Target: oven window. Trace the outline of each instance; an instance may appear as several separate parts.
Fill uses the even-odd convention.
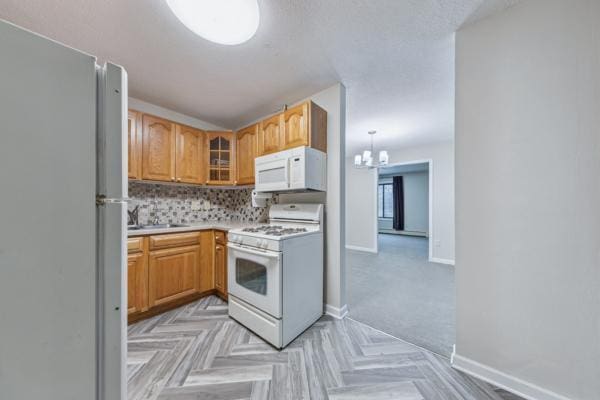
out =
[[[267,291],[267,270],[265,266],[249,260],[241,258],[236,258],[236,283],[244,287],[249,290],[262,295],[266,295]]]
[[[258,173],[258,177],[259,183],[263,184],[276,183],[286,183],[286,178],[285,173],[286,171],[284,167],[275,167],[275,168],[259,170]]]

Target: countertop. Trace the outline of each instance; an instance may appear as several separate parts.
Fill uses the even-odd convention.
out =
[[[252,222],[232,221],[207,221],[205,222],[200,222],[188,223],[186,227],[175,227],[160,229],[141,229],[128,231],[128,237],[133,237],[150,235],[184,232],[207,230],[216,230],[227,231],[234,229],[259,225],[259,223]]]

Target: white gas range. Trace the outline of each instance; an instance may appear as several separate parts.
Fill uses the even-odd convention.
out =
[[[228,267],[229,315],[276,347],[283,348],[301,333],[321,317],[323,310],[323,234],[322,230],[323,208],[322,204],[285,204],[271,206],[269,213],[269,224],[252,227],[231,230],[228,237]]]

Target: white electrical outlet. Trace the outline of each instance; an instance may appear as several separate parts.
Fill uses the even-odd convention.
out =
[[[203,202],[203,210],[207,211],[210,210],[211,206],[210,200],[206,199],[204,199]]]
[[[197,200],[193,200],[191,203],[191,210],[194,211],[201,211],[202,209],[202,205],[201,201]]]
[[[434,243],[435,247],[440,247],[441,245],[441,241],[439,240],[435,240]]]

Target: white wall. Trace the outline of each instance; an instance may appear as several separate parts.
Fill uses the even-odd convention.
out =
[[[128,107],[131,109],[150,114],[176,122],[182,124],[204,130],[226,130],[220,127],[187,115],[146,102],[135,98],[129,97],[128,102],[129,102]]]
[[[501,14],[464,28],[457,35],[456,167],[457,179],[457,348],[456,365],[516,388],[536,399],[599,399],[600,393],[600,3],[596,0],[527,0]]]
[[[283,203],[298,202],[317,202],[325,204],[326,219],[325,246],[325,299],[327,306],[327,311],[335,315],[343,314],[346,308],[345,285],[345,188],[345,167],[344,163],[345,145],[346,99],[346,88],[341,84],[337,84],[314,95],[309,98],[327,111],[327,193],[281,194],[278,199]]]
[[[380,176],[378,183],[393,183],[393,176],[403,176],[404,206],[404,232],[410,232],[427,234],[429,222],[429,194],[428,171],[426,172],[415,172],[390,175],[391,176]],[[386,230],[393,230],[393,219],[389,218],[378,218],[378,225],[379,231]]]
[[[433,241],[433,259],[449,262],[454,262],[454,146],[452,142],[444,142],[427,145],[400,149],[387,149],[390,157],[389,164],[432,159],[432,195],[433,199],[432,214],[432,231],[429,239]],[[376,210],[377,204],[376,192],[377,176],[376,170],[370,170],[354,169],[353,164],[353,157],[347,157],[346,162],[346,196],[347,200],[346,213],[346,241],[348,246],[377,252],[377,244],[376,240],[377,224]]]

